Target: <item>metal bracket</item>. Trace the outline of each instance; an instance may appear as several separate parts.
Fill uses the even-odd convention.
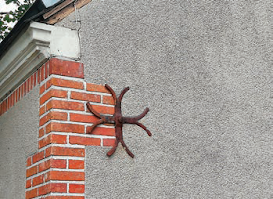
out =
[[[100,119],[92,125],[90,131],[87,133],[91,133],[97,125],[106,123],[115,125],[115,133],[116,139],[115,143],[113,147],[107,154],[109,157],[115,152],[119,142],[121,143],[128,155],[134,158],[134,154],[129,150],[124,141],[123,138],[122,130],[123,124],[135,124],[137,125],[146,131],[149,136],[151,136],[152,135],[150,131],[142,124],[138,121],[141,119],[148,113],[149,109],[150,108],[146,108],[143,113],[137,116],[133,117],[124,117],[122,116],[121,107],[121,103],[123,96],[129,89],[129,87],[124,88],[118,98],[117,98],[115,93],[112,88],[108,85],[106,83],[105,87],[109,90],[115,102],[115,112],[113,116],[104,116],[99,113],[93,109],[92,105],[88,102],[86,104],[89,111],[95,115],[95,116]]]

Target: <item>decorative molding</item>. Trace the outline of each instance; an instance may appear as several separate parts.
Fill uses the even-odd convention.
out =
[[[0,101],[4,98],[26,79],[32,73],[36,70],[47,60],[51,57],[63,57],[67,59],[78,60],[80,56],[80,50],[79,37],[77,31],[66,28],[54,26],[36,22],[32,22],[27,30],[21,34],[18,38],[1,58],[0,61]]]

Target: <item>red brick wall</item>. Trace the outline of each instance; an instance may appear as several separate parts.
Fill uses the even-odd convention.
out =
[[[36,153],[26,160],[26,198],[63,199],[81,199],[85,198],[84,192],[85,188],[85,146],[89,145],[96,146],[109,146],[113,145],[115,139],[114,134],[114,128],[110,126],[101,126],[96,128],[91,134],[87,134],[88,130],[93,123],[98,119],[88,111],[86,107],[86,102],[90,101],[93,106],[99,113],[112,115],[114,111],[113,99],[104,86],[84,82],[84,74],[83,65],[77,62],[60,60],[61,59],[52,58],[42,66],[0,104],[1,115],[7,111],[26,94],[36,86],[40,86],[40,113],[39,129],[37,133],[39,145]]]

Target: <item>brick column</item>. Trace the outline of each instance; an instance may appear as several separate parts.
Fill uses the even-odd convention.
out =
[[[101,126],[96,128],[91,135],[86,133],[92,124],[98,119],[90,113],[86,107],[86,102],[90,101],[95,109],[100,113],[110,115],[114,113],[113,99],[104,86],[84,82],[83,64],[77,62],[60,60],[61,59],[52,58],[39,69],[38,77],[40,80],[40,106],[39,143],[38,152],[27,159],[26,166],[27,166],[26,175],[26,198],[61,199],[85,199],[85,146],[89,145],[96,146],[112,146],[115,140],[114,133],[114,128],[110,126]]]

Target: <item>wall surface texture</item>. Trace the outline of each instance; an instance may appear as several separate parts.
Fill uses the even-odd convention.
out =
[[[272,148],[273,144],[272,125],[272,29],[272,0],[256,1],[165,1],[132,1],[120,1],[116,0],[106,1],[95,0],[58,24],[58,25],[79,29],[81,41],[81,60],[85,66],[85,79],[90,82],[103,84],[107,83],[117,91],[128,85],[131,89],[124,97],[122,106],[124,115],[136,115],[142,112],[146,106],[150,108],[150,112],[142,121],[151,131],[153,136],[149,138],[139,126],[125,125],[123,130],[126,144],[136,156],[133,160],[120,148],[112,159],[105,156],[108,149],[92,146],[86,148],[86,198],[262,198],[273,198]]]
[[[35,87],[34,89],[27,94],[19,101],[5,113],[0,117],[0,154],[1,158],[0,165],[0,199],[10,199],[15,198],[21,199],[25,198],[25,188],[26,168],[25,163],[28,156],[36,152],[38,147],[38,136],[37,132],[39,125],[39,87]]]

